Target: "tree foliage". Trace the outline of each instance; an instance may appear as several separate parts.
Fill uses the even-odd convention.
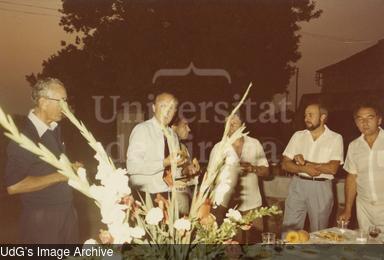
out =
[[[164,1],[104,0],[63,0],[61,24],[65,31],[77,35],[76,43],[67,45],[61,50],[44,61],[42,73],[27,77],[31,82],[42,76],[57,76],[67,83],[75,96],[82,96],[94,93],[117,94],[121,95],[142,93],[153,88],[152,79],[155,72],[162,68],[185,68],[192,62],[199,68],[220,68],[229,72],[232,80],[231,85],[223,78],[212,77],[206,78],[193,77],[187,78],[165,78],[155,82],[159,85],[183,86],[189,88],[201,83],[205,92],[210,95],[210,86],[215,90],[228,84],[232,93],[251,80],[261,87],[258,92],[268,96],[284,90],[293,71],[294,64],[300,57],[298,50],[299,37],[297,23],[319,17],[321,11],[315,9],[315,4],[308,0],[271,0],[209,1]]]
[[[123,100],[146,100],[147,94],[163,89],[172,91],[182,100],[198,101],[203,100],[233,100],[233,93],[242,93],[249,82],[253,81],[255,87],[251,95],[252,99],[264,100],[276,93],[284,91],[294,70],[294,64],[300,57],[298,46],[300,38],[298,23],[320,17],[321,10],[316,10],[314,1],[307,0],[240,0],[204,1],[104,0],[62,0],[63,4],[61,20],[60,24],[66,32],[76,35],[76,42],[68,44],[62,41],[63,48],[43,62],[43,69],[39,74],[26,76],[32,85],[39,77],[51,76],[59,78],[65,83],[74,102],[79,117],[91,121],[88,125],[92,129],[97,126],[92,109],[94,105],[93,95],[121,96]],[[187,68],[192,61],[197,68],[224,69],[231,77],[231,84],[223,77],[204,77],[191,74],[184,77],[162,77],[152,83],[153,76],[158,69]],[[109,114],[107,106],[102,112]],[[111,139],[116,133],[111,130]]]

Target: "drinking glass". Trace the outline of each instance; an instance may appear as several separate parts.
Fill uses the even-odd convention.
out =
[[[360,243],[367,243],[367,234],[366,230],[360,229],[358,231],[357,229],[356,236],[356,241]]]
[[[371,225],[368,230],[369,236],[373,241],[376,241],[376,239],[379,235],[381,232],[381,231],[379,227],[375,225]]]
[[[276,234],[274,233],[269,232],[265,232],[263,233],[262,234],[262,243],[265,244],[275,244],[276,236]]]
[[[340,219],[338,220],[337,221],[337,226],[341,233],[343,234],[346,230],[349,223],[349,221],[347,220]]]

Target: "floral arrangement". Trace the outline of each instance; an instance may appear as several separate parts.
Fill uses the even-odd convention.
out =
[[[254,210],[243,216],[236,209],[229,209],[223,223],[219,226],[211,212],[211,201],[220,201],[220,196],[228,190],[228,186],[217,181],[224,159],[224,152],[236,139],[246,135],[244,125],[232,135],[228,137],[229,125],[228,119],[218,151],[210,161],[200,188],[196,186],[188,216],[180,217],[178,209],[176,188],[181,184],[174,181],[175,185],[172,186],[172,196],[168,201],[160,200],[153,202],[148,194],[140,201],[135,201],[131,195],[126,169],[117,168],[102,146],[79,120],[74,116],[65,102],[61,101],[62,112],[79,130],[90,146],[95,152],[95,157],[98,162],[97,172],[95,178],[99,184],[89,184],[85,168],[80,167],[75,171],[65,153],[58,158],[42,145],[36,144],[19,132],[11,117],[7,115],[0,109],[0,123],[6,130],[5,135],[17,143],[22,147],[37,155],[43,160],[57,168],[58,172],[68,177],[68,184],[94,201],[101,211],[101,222],[105,224],[108,229],[100,231],[99,240],[91,239],[87,240],[84,244],[109,244],[113,245],[132,244],[147,244],[154,250],[142,252],[138,248],[133,254],[144,256],[161,257],[177,257],[177,259],[186,259],[189,255],[194,254],[198,256],[198,252],[193,253],[194,245],[201,244],[221,244],[230,243],[235,235],[238,228],[247,229],[253,220],[262,216],[280,214],[281,212],[276,206]],[[164,126],[163,131],[167,139],[171,158],[171,171],[175,173],[177,166],[177,160],[176,141]],[[236,112],[244,101],[253,83],[251,83],[240,102],[231,113],[230,117]],[[185,245],[180,247],[171,245]]]

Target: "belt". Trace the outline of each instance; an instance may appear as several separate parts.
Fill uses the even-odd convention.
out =
[[[308,177],[300,176],[301,175],[297,176],[301,179],[315,181],[326,181],[331,179],[323,178]]]

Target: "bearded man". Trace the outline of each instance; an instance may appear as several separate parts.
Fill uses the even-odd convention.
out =
[[[339,167],[343,162],[343,140],[341,135],[329,129],[325,124],[327,119],[328,113],[327,109],[320,103],[313,103],[306,106],[304,118],[307,130],[297,131],[291,138],[283,154],[282,169],[295,174],[290,184],[288,196],[285,202],[285,208],[283,224],[283,231],[303,229],[306,216],[308,213],[311,232],[327,228],[334,201],[332,187],[332,180],[337,172]]]

